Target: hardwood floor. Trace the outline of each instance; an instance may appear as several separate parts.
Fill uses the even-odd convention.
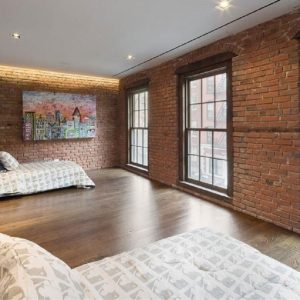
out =
[[[0,232],[29,239],[37,243],[73,267],[95,260],[150,243],[160,239],[199,227],[208,227],[218,231],[226,233],[253,246],[262,252],[300,271],[300,236],[294,233],[257,219],[219,206],[149,180],[120,169],[108,169],[88,172],[96,184],[96,189],[86,190],[80,190],[73,188],[10,199],[0,200]]]

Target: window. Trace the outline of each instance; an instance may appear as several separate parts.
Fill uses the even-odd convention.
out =
[[[184,181],[212,190],[227,194],[231,194],[232,187],[231,168],[232,157],[231,142],[231,114],[229,108],[231,108],[230,89],[229,83],[231,78],[229,63],[218,64],[215,68],[207,68],[202,72],[193,70],[193,73],[186,73],[182,75],[181,80],[183,87],[182,93],[183,99],[182,103],[183,113],[183,128],[182,133],[183,149],[182,153],[183,157],[182,172]]]
[[[129,164],[145,169],[148,169],[148,92],[147,88],[143,88],[130,91],[128,97],[128,143],[129,147],[128,152],[128,158]]]

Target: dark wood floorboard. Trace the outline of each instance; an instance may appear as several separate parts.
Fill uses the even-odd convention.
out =
[[[73,267],[95,260],[148,244],[157,240],[200,227],[207,227],[230,235],[253,246],[262,252],[300,271],[300,236],[287,230],[243,214],[202,200],[190,195],[151,181],[120,169],[108,169],[88,172],[96,184],[96,188],[89,190],[80,190],[72,188],[4,200],[0,200],[0,232],[29,239],[37,243]]]

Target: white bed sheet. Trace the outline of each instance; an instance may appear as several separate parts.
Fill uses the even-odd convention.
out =
[[[300,299],[300,273],[285,265],[271,258],[264,255],[257,250],[237,240],[225,235],[205,229],[200,229],[161,240],[150,245],[84,265],[75,269],[80,273],[84,284],[94,296],[95,299],[198,299],[285,299],[289,300]]]
[[[44,161],[42,162],[37,162],[20,164],[18,168],[15,170],[4,173],[0,173],[0,197],[20,194],[22,195],[35,193],[55,189],[73,186],[80,187],[93,187],[95,186],[94,182],[90,179],[82,168],[76,163],[69,161]]]

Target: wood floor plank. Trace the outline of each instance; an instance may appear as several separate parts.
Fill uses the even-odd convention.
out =
[[[197,198],[187,194],[120,169],[92,170],[89,174],[96,184],[96,189],[82,190],[71,188],[22,197],[18,197],[0,200],[0,232],[32,240],[62,259],[72,267],[109,256],[138,247],[143,246],[160,239],[200,227],[207,227],[230,235],[253,246],[268,255],[300,271],[300,236],[287,230],[243,214]]]

